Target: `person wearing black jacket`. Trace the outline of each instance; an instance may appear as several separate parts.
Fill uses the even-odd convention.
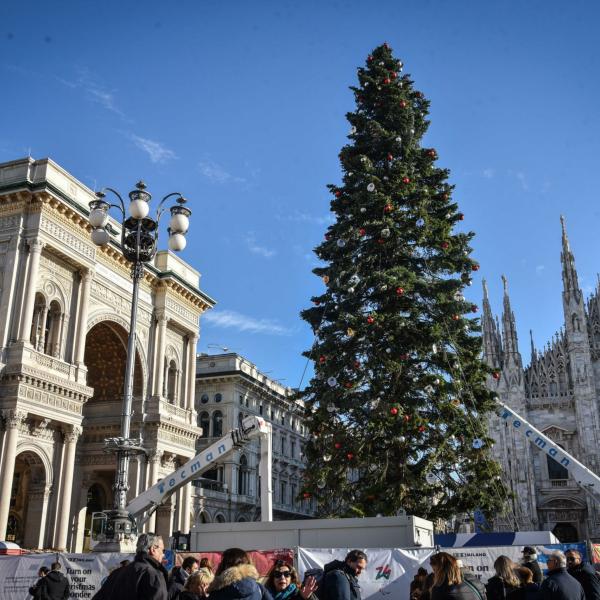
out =
[[[187,556],[184,560],[181,566],[175,568],[168,582],[167,588],[168,594],[168,600],[176,600],[184,588],[186,581],[192,573],[193,574],[198,568],[198,560],[192,556]]]
[[[39,598],[46,600],[67,600],[70,593],[70,587],[67,578],[60,572],[61,566],[59,562],[52,563],[50,572],[40,581],[39,591],[40,595]]]
[[[33,596],[34,600],[41,600],[41,584],[44,577],[49,573],[49,569],[46,567],[41,567],[38,571],[38,581],[34,585],[29,588],[29,592],[31,596]]]
[[[553,551],[549,556],[547,560],[548,574],[540,588],[540,592],[542,600],[586,600],[583,588],[579,582],[567,572],[565,555],[559,551]]]
[[[335,560],[324,566],[323,584],[322,585],[326,600],[361,600],[361,593],[357,578],[367,566],[367,555],[360,550],[352,550],[346,556],[344,561]]]
[[[535,548],[530,546],[525,546],[522,551],[523,557],[521,562],[522,566],[527,568],[531,570],[533,575],[533,582],[539,584],[543,581],[543,575],[539,563],[537,559],[537,553]]]
[[[583,588],[585,594],[586,600],[600,600],[600,580],[593,567],[588,563],[583,561],[580,553],[576,550],[568,550],[565,554],[567,565],[567,572],[579,582]]]
[[[167,600],[167,572],[162,563],[164,552],[164,544],[161,537],[152,533],[144,533],[139,536],[137,542],[137,551],[134,561],[124,567],[115,570],[109,576],[98,592],[93,596],[92,600]]]

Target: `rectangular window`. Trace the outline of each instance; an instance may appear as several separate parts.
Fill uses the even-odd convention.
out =
[[[239,395],[239,401],[240,405],[243,405],[244,401],[243,395]]]
[[[285,449],[286,451],[285,443],[285,439],[283,436],[281,439],[281,454],[284,455],[285,455]]]
[[[291,453],[290,451],[291,458],[295,458],[295,445],[296,447],[295,441],[292,440],[291,443]]]
[[[259,414],[262,415],[263,415],[263,407],[261,404],[259,407]]]
[[[296,490],[296,486],[295,484],[291,484],[291,498],[290,503],[294,506],[298,505],[297,504],[297,500],[296,496],[297,494]]]
[[[281,498],[280,500],[282,504],[286,504],[287,502],[287,486],[286,482],[281,482]]]

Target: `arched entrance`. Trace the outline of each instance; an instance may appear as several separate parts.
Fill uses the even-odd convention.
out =
[[[579,538],[577,528],[571,523],[560,522],[553,528],[552,533],[558,538],[561,543],[572,543],[580,541]]]
[[[28,450],[20,452],[16,457],[10,501],[10,509],[6,536],[6,540],[15,542],[26,548],[36,548],[44,546],[44,535],[49,492],[48,477],[45,464],[40,456],[35,451]]]
[[[120,408],[122,400],[126,361],[126,356],[128,333],[121,325],[111,321],[102,321],[91,328],[86,337],[84,360],[88,370],[87,385],[95,389],[92,397],[84,406],[84,416],[86,409],[100,403],[118,403],[118,410],[115,414],[120,414]],[[134,399],[142,399],[144,389],[142,364],[138,352],[136,351],[134,371]],[[105,406],[102,410],[106,416],[113,415],[112,411],[107,415]]]

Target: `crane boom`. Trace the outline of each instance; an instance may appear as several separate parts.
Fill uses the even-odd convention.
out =
[[[235,429],[203,450],[175,471],[165,477],[129,502],[126,508],[132,518],[136,520],[139,532],[142,525],[164,501],[169,496],[191,480],[199,478],[201,473],[212,467],[236,449],[257,437],[261,437],[261,471],[268,469],[270,476],[271,425],[262,418],[257,416],[248,416],[242,422],[240,427]],[[271,500],[269,496],[271,491],[270,477],[261,477],[261,485],[265,485],[265,493],[261,495],[261,500],[265,506],[263,520],[271,520]]]
[[[512,409],[501,402],[497,401],[501,408],[499,415],[516,433],[525,437],[528,441],[551,457],[570,472],[576,482],[588,493],[598,501],[600,500],[600,477],[555,443]]]

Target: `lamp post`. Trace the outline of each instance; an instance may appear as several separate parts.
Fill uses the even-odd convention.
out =
[[[121,214],[121,247],[124,257],[132,263],[131,274],[133,285],[129,334],[128,339],[122,408],[120,437],[105,439],[105,450],[116,454],[117,466],[113,488],[114,493],[113,510],[107,511],[106,536],[108,543],[117,544],[130,540],[132,536],[132,522],[126,509],[130,457],[144,452],[141,439],[130,439],[130,424],[132,411],[136,332],[139,285],[144,273],[144,266],[153,260],[157,251],[160,219],[166,209],[165,203],[169,200],[176,202],[169,208],[171,217],[168,229],[169,237],[169,248],[173,251],[180,251],[185,248],[191,210],[185,206],[187,200],[178,192],[168,194],[162,198],[156,210],[156,218],[149,218],[151,194],[146,191],[146,185],[141,181],[136,184],[136,189],[130,192],[128,211],[120,194],[111,187],[96,193],[97,199],[89,203],[90,210],[89,221],[92,228],[91,239],[98,246],[107,245],[110,241],[108,226],[110,208],[116,208]],[[118,204],[112,204],[105,200],[107,190],[118,199]]]

